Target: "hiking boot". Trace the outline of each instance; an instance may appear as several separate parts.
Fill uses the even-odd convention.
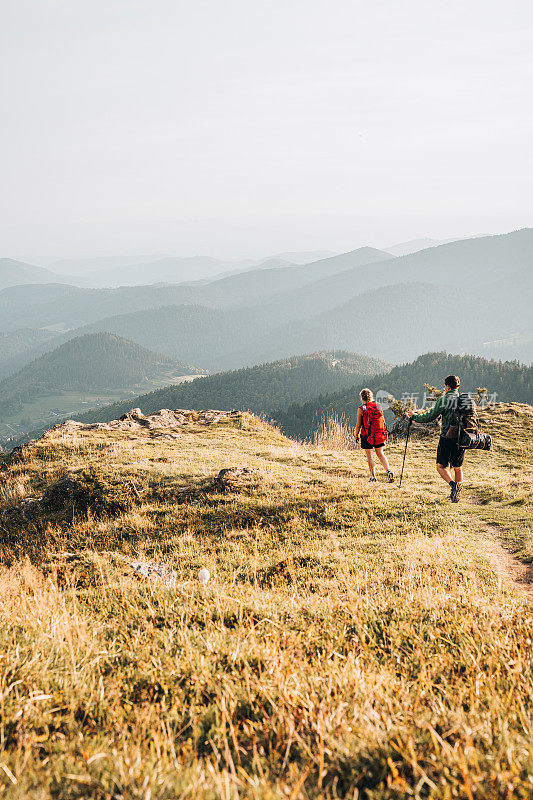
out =
[[[450,496],[449,498],[451,502],[456,502],[457,490],[458,485],[455,481],[451,481],[449,485],[450,485],[451,489]]]
[[[369,480],[370,483],[377,482],[377,481],[376,477],[371,476]]]
[[[455,490],[454,494],[452,489],[452,492],[453,496],[451,496],[451,498],[452,502],[457,503],[460,501],[460,495],[462,488],[462,483],[455,483]]]
[[[386,476],[389,483],[393,483],[394,481],[394,475],[392,471],[391,470],[387,470],[386,472]]]

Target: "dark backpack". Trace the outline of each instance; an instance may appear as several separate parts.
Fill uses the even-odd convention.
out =
[[[451,424],[446,434],[446,438],[454,438],[462,449],[467,449],[490,450],[492,445],[491,436],[480,431],[476,404],[469,394],[461,393],[457,399],[457,405],[454,411]]]
[[[385,444],[388,434],[382,410],[378,403],[370,402],[362,406],[363,415],[362,420],[362,426],[366,439],[370,445],[379,447]]]

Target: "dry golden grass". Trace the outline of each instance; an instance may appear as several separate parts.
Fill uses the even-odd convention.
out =
[[[497,442],[493,453],[467,453],[465,503],[451,507],[434,469],[434,442],[411,443],[403,486],[367,483],[366,460],[360,450],[303,447],[247,416],[241,427],[188,425],[177,442],[149,438],[149,434],[94,432],[44,440],[23,464],[5,465],[4,507],[22,496],[36,495],[66,470],[92,468],[104,481],[133,480],[142,500],[126,513],[99,519],[90,514],[66,519],[9,516],[0,522],[4,566],[0,582],[1,793],[8,798],[125,798],[337,798],[530,798],[533,794],[533,612],[525,596],[493,574],[484,550],[487,523],[500,525],[501,537],[524,557],[532,551],[531,508],[533,417],[519,406],[491,411],[490,426]],[[173,590],[135,580],[127,564],[136,557],[165,561],[179,573],[178,586]],[[211,480],[222,467],[253,466],[264,471],[229,493],[214,489]],[[403,444],[387,448],[393,470],[400,469]],[[201,565],[214,575],[206,590],[195,580]],[[184,500],[176,491],[186,486],[192,491]]]
[[[323,449],[346,450],[353,450],[355,447],[355,438],[354,433],[346,417],[333,414],[329,414],[322,417],[318,428],[313,437],[313,444]]]

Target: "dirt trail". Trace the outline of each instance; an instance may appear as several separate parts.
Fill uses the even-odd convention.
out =
[[[511,553],[500,541],[502,527],[495,523],[487,523],[480,520],[481,527],[488,535],[485,546],[492,568],[501,581],[510,585],[533,601],[533,564],[527,564],[514,557]],[[467,502],[477,506],[482,504],[478,497],[473,496],[467,498]]]
[[[493,538],[487,541],[486,547],[493,569],[503,581],[510,584],[519,591],[526,594],[533,602],[533,566],[525,563],[516,558],[494,537],[498,535],[497,530],[497,526],[486,525],[487,531],[492,533]]]

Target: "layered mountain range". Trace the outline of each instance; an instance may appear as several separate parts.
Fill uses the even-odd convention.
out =
[[[142,346],[209,371],[231,369],[320,350],[347,350],[394,362],[406,361],[429,349],[472,353],[504,359],[510,358],[530,362],[533,357],[533,330],[531,319],[533,260],[533,229],[524,229],[507,234],[454,241],[397,257],[369,246],[302,265],[265,263],[211,280],[110,288],[87,288],[65,283],[20,284],[0,290],[0,378],[13,374],[26,364],[67,341],[87,333],[106,332],[122,336]]]

